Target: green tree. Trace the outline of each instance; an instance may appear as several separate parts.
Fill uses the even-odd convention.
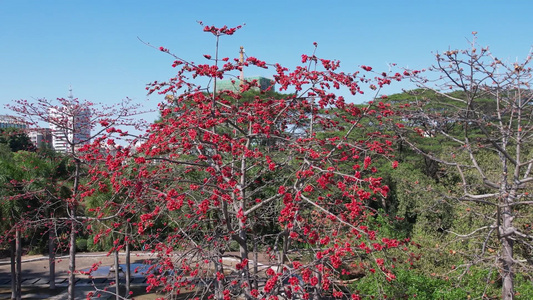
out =
[[[15,128],[7,128],[3,129],[0,129],[0,144],[7,144],[13,153],[21,150],[30,151],[35,151],[36,149],[35,144],[34,146],[27,134],[19,129]]]
[[[53,170],[34,152],[29,152],[20,150],[17,152],[10,151],[6,144],[0,144],[0,194],[2,195],[1,212],[4,220],[9,220],[2,223],[5,241],[15,240],[17,265],[15,278],[16,286],[14,290],[16,297],[20,297],[20,277],[21,267],[20,262],[22,251],[22,241],[21,237],[22,233],[30,233],[35,232],[38,228],[47,226],[46,221],[48,217],[43,215],[41,211],[47,211],[49,207],[49,189],[50,185],[48,181]]]

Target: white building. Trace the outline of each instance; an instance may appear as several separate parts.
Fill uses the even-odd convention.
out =
[[[59,152],[66,152],[71,151],[72,147],[78,148],[89,141],[90,137],[91,123],[90,125],[91,113],[90,109],[74,99],[72,95],[72,90],[70,90],[69,100],[61,107],[51,108],[49,112],[49,126],[51,130],[52,138],[52,147]]]
[[[39,129],[34,129],[30,131],[29,131],[28,135],[32,142],[37,148],[42,148],[40,147],[44,144],[48,145],[52,148],[52,138],[51,129],[49,128],[37,128]]]
[[[28,125],[17,118],[13,116],[7,115],[0,115],[0,129],[14,128],[21,129],[26,129]]]

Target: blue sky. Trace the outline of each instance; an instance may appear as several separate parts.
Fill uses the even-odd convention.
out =
[[[202,55],[214,53],[214,39],[212,35],[204,33],[196,21],[201,20],[207,25],[234,26],[245,23],[244,27],[233,36],[221,38],[221,56],[237,57],[239,46],[244,45],[247,54],[271,63],[278,62],[290,68],[299,64],[301,54],[312,52],[315,40],[319,45],[317,55],[324,58],[340,60],[344,71],[353,72],[361,65],[369,65],[378,70],[387,70],[387,63],[397,63],[399,67],[424,68],[433,64],[433,52],[466,47],[472,31],[477,31],[479,43],[490,48],[501,59],[514,61],[525,58],[533,43],[532,21],[533,5],[528,1],[454,1],[368,1],[290,1],[176,1],[59,1],[0,0],[0,104],[6,104],[15,99],[26,99],[67,97],[70,85],[76,97],[94,102],[112,103],[128,97],[150,109],[155,109],[162,96],[146,96],[145,85],[154,80],[165,80],[173,75],[172,58],[143,44],[138,37],[156,46],[163,46],[185,59],[204,62]],[[258,70],[246,75],[272,75],[271,71]],[[403,86],[397,85],[384,93],[398,92]],[[144,117],[149,120],[157,117],[155,113]],[[1,105],[0,114],[10,113]],[[356,101],[370,100],[361,95]]]

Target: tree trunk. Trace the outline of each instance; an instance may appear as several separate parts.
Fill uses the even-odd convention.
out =
[[[243,218],[239,218],[238,222],[239,230],[239,243],[241,264],[244,261],[248,261],[249,251],[247,241],[248,238],[246,222]],[[246,208],[245,204],[246,198],[246,194],[244,188],[246,185],[246,177],[247,179],[246,167],[247,165],[245,157],[241,161],[241,173],[239,185],[240,191],[239,196],[241,201],[237,202],[238,207],[237,212],[244,212]],[[240,284],[244,284],[244,294],[246,298],[250,298],[251,292],[250,271],[248,262],[243,266],[241,278],[243,282]],[[248,148],[250,145],[250,140],[247,140],[246,147]]]
[[[246,223],[239,219],[239,227],[240,231],[239,236],[240,240],[239,242],[241,264],[244,260],[248,261],[249,253],[247,244]],[[241,276],[242,280],[242,284],[245,284],[244,289],[244,293],[246,298],[250,297],[251,293],[251,289],[250,274],[249,265],[248,263],[243,266],[243,269],[239,272],[242,272]]]
[[[254,263],[253,267],[254,271],[254,289],[258,290],[259,289],[258,284],[258,277],[259,279],[258,272],[258,257],[257,240],[257,236],[254,235],[254,242],[253,246],[254,256]]]
[[[75,283],[76,277],[75,279],[76,261],[76,232],[75,213],[75,209],[72,209],[71,213],[72,219],[70,236],[69,259],[69,275],[68,280],[69,278],[68,291],[68,300],[75,300]]]
[[[129,292],[130,292],[131,272],[130,253],[130,245],[127,233],[126,235],[126,246],[125,244],[126,250],[126,255],[125,262],[126,266],[125,275],[126,284],[125,289],[125,298],[129,298],[130,296]],[[126,231],[128,230],[126,225]]]
[[[68,300],[75,300],[75,286],[76,280],[75,276],[76,264],[76,240],[77,232],[76,219],[77,199],[79,187],[80,173],[81,163],[79,159],[75,158],[75,165],[74,181],[72,197],[72,202],[70,205],[70,214],[71,222],[69,261],[69,273],[68,296]],[[71,145],[71,154],[75,157],[75,152],[74,145]]]
[[[17,289],[16,280],[16,258],[15,254],[16,250],[16,243],[14,239],[10,242],[11,254],[10,252],[11,256],[11,299],[16,299],[16,293]]]
[[[22,281],[21,266],[22,251],[21,238],[21,234],[20,229],[17,229],[16,232],[16,298],[17,300],[21,299],[21,285]]]
[[[512,237],[508,231],[512,229],[512,216],[509,207],[503,208],[502,219],[502,225],[500,233],[502,246],[502,258],[501,256],[503,273],[502,276],[502,299],[507,300],[514,299],[514,276],[513,263],[514,265],[513,256],[513,243]]]
[[[223,278],[219,278],[219,276],[217,276],[217,273],[224,274],[224,268],[222,263],[223,259],[223,257],[221,253],[220,255],[219,249],[215,248],[215,253],[213,261],[214,265],[215,273],[214,275],[215,299],[219,300],[223,300],[224,298],[224,292],[223,294],[225,283],[225,279]]]
[[[115,280],[115,298],[118,300],[120,299],[120,282],[119,284],[120,276],[119,258],[119,254],[118,250],[115,250],[114,253],[114,260]]]
[[[55,285],[55,233],[54,228],[50,228],[49,235],[48,248],[49,246],[49,289],[51,290],[55,290],[56,286]]]

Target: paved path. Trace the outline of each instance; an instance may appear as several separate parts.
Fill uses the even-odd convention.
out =
[[[23,284],[35,285],[36,284],[49,284],[44,281],[49,279],[49,264],[48,257],[44,256],[24,256],[22,260],[22,272]],[[100,264],[99,272],[93,273],[93,277],[108,277],[114,273],[110,272],[110,268],[114,263],[114,257],[106,255],[108,253],[95,253],[85,254],[81,253],[76,255],[76,270],[82,270],[90,268],[95,264]],[[56,279],[57,284],[63,284],[63,280],[68,277],[68,256],[56,257],[55,269]],[[9,258],[0,260],[0,286],[4,286],[11,283],[11,267]],[[152,253],[133,252],[130,257],[131,263],[138,266],[144,263],[152,257]],[[119,257],[119,263],[124,265],[125,257],[122,252]],[[84,278],[80,274],[79,278]]]
[[[56,291],[49,291],[49,264],[48,257],[42,256],[25,256],[22,260],[22,279],[23,299],[51,299],[56,300],[67,299],[68,275],[68,256],[58,257],[55,264],[56,274]],[[114,291],[114,286],[109,286],[114,280],[114,272],[111,268],[114,264],[114,257],[105,253],[92,253],[88,254],[80,253],[76,255],[76,270],[87,270],[95,264],[99,264],[98,270],[92,273],[92,280],[85,275],[76,275],[76,299],[86,299],[87,293],[95,291],[95,287],[101,289],[108,287]],[[138,273],[132,272],[132,280],[131,285],[136,299],[156,299],[155,294],[146,294],[146,281],[145,276],[142,272],[147,268],[147,261],[153,257],[152,253],[132,252],[130,257],[132,269],[137,269]],[[9,258],[0,260],[0,299],[10,299],[11,291],[11,267]],[[241,260],[230,256],[224,258],[224,265],[232,267]],[[124,269],[125,256],[122,252],[118,259],[122,269]],[[106,299],[114,296],[102,293],[100,297],[94,299]],[[265,255],[260,255],[260,262],[268,261]],[[268,268],[268,265],[260,263],[260,269]],[[122,275],[121,286],[124,286],[125,280]]]
[[[23,299],[53,299],[58,300],[67,298],[66,290],[68,286],[68,256],[57,257],[55,266],[56,272],[56,291],[49,291],[49,260],[47,256],[24,256],[22,260],[22,281]],[[93,273],[93,279],[89,279],[87,275],[76,275],[76,299],[85,299],[88,292],[95,291],[95,286],[99,288],[109,287],[114,280],[114,273],[111,266],[114,264],[114,257],[105,253],[92,253],[88,254],[80,253],[76,255],[76,269],[80,270],[89,269],[96,263],[100,264],[98,271]],[[0,299],[10,299],[11,291],[11,267],[9,258],[0,260]],[[138,267],[151,258],[151,253],[132,252],[130,259],[132,264]],[[142,291],[147,286],[145,277],[138,274],[132,279],[131,285],[136,288]],[[124,265],[125,257],[122,252],[119,258],[119,263]],[[104,299],[109,298],[103,293],[99,299]],[[122,279],[122,285],[126,281]]]

